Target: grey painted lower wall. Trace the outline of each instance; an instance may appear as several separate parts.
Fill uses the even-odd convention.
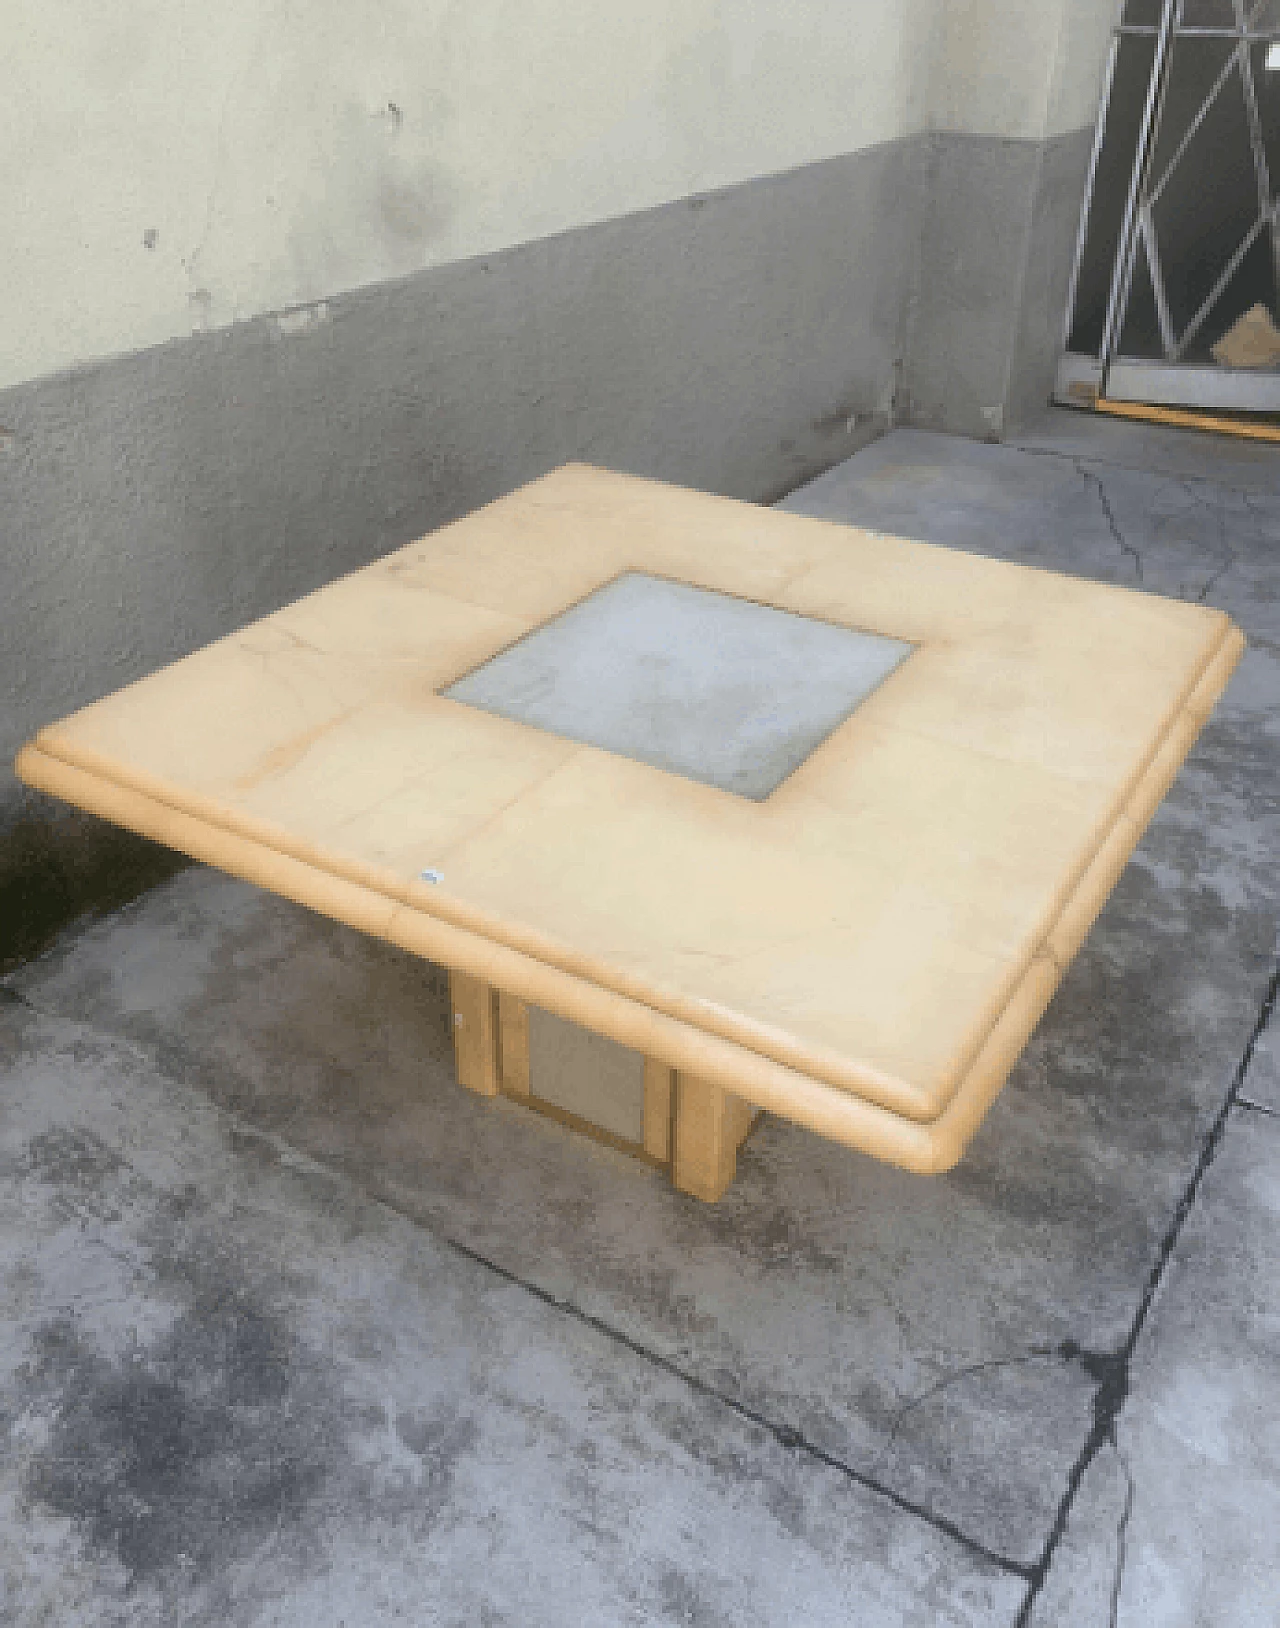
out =
[[[24,794],[8,768],[15,750],[39,726],[568,459],[584,459],[744,498],[768,500],[845,456],[882,426],[893,388],[905,311],[903,272],[914,252],[920,150],[897,143],[345,296],[317,309],[201,335],[0,394],[0,964],[29,952],[71,914],[168,862],[155,852]]]
[[[1057,362],[1063,348],[1068,291],[1094,135],[1093,129],[1083,129],[1043,143],[1028,235],[1026,266],[1011,365],[1005,430],[1013,431],[1044,414],[1051,398]]]
[[[1093,132],[1083,130],[1043,142],[936,133],[927,138],[920,243],[916,262],[900,417],[916,425],[996,441],[1048,407],[1061,336],[1068,282]]]

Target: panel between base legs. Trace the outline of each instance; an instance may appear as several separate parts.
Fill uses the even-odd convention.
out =
[[[749,1103],[731,1092],[654,1059],[644,1060],[643,1143],[622,1143],[616,1135],[538,1099],[531,1080],[528,1005],[463,972],[449,972],[452,1029],[458,1082],[482,1096],[508,1095],[559,1120],[667,1169],[675,1187],[705,1202],[717,1202],[735,1178],[737,1151],[759,1115]]]

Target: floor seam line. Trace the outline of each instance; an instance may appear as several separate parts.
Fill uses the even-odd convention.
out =
[[[761,1430],[790,1452],[799,1452],[833,1470],[855,1484],[930,1525],[991,1565],[1027,1580],[1031,1567],[984,1545],[952,1521],[901,1494],[815,1444],[790,1426],[775,1422],[762,1413],[727,1394],[589,1311],[547,1290],[456,1239],[421,1222],[415,1222],[462,1257],[482,1267],[552,1309],[567,1316],[622,1347]]]
[[[1110,1371],[1101,1380],[1094,1401],[1094,1420],[1067,1478],[1067,1483],[1038,1561],[1030,1569],[1029,1587],[1013,1628],[1028,1628],[1085,1476],[1104,1445],[1116,1439],[1116,1429],[1128,1394],[1130,1365],[1158,1291],[1206,1177],[1219,1152],[1258,1042],[1269,1024],[1280,994],[1280,962],[1275,963],[1256,1017],[1225,1096],[1205,1137],[1194,1169],[1176,1205],[1161,1240],[1127,1336],[1108,1362]]]
[[[396,1203],[391,1196],[363,1187],[347,1170],[289,1142],[280,1132],[264,1128],[199,1092],[213,1113],[229,1124],[278,1148],[296,1163],[309,1164],[353,1188],[368,1202],[394,1214],[460,1257],[471,1262],[553,1310],[567,1316],[679,1381],[692,1391],[716,1403],[763,1432],[788,1451],[805,1455],[903,1512],[927,1524],[994,1569],[1027,1580],[1033,1568],[984,1545],[951,1520],[906,1497],[813,1443],[799,1432],[736,1400],[596,1315],[542,1287],[452,1236],[447,1231]],[[134,1054],[180,1089],[195,1089],[170,1073],[162,1062],[134,1039],[100,1028],[95,1024],[72,1018],[74,1024]],[[0,996],[10,996],[40,1018],[55,1022],[59,1018],[0,980]]]
[[[1246,1107],[1275,1117],[1275,1111],[1242,1096],[1241,1089],[1259,1039],[1267,1028],[1280,994],[1280,966],[1277,962],[1225,1099],[1202,1143],[1198,1162],[1168,1224],[1127,1337],[1115,1353],[1101,1356],[1101,1363],[1119,1371],[1119,1378],[1100,1379],[1093,1426],[1068,1476],[1068,1484],[1039,1560],[1028,1564],[991,1549],[950,1519],[910,1499],[811,1442],[799,1432],[723,1392],[592,1313],[525,1278],[377,1192],[360,1186],[347,1172],[208,1099],[215,1114],[285,1149],[292,1160],[300,1159],[357,1188],[365,1200],[386,1209],[421,1230],[454,1253],[623,1348],[765,1433],[788,1451],[804,1454],[904,1513],[924,1522],[994,1569],[1026,1580],[1029,1586],[1013,1628],[1028,1628],[1031,1612],[1041,1592],[1083,1479],[1100,1449],[1112,1440],[1128,1391],[1128,1367],[1158,1289],[1204,1179],[1216,1157],[1234,1108]],[[1,978],[0,1000],[22,1005],[38,1017],[57,1018]],[[93,1033],[136,1053],[171,1077],[150,1053],[134,1041],[88,1024]],[[1081,1354],[1064,1348],[1052,1354],[1064,1357]]]

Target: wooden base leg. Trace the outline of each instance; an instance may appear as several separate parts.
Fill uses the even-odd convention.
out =
[[[450,999],[457,1079],[460,1084],[482,1095],[495,1096],[499,1094],[501,1079],[498,1004],[497,993],[490,985],[463,973],[451,971],[449,975]]]
[[[737,1150],[753,1123],[757,1112],[744,1100],[718,1086],[677,1071],[675,1079],[674,1148],[672,1152],[672,1182],[680,1190],[709,1203],[718,1201],[735,1178]]]
[[[643,1146],[646,1154],[664,1165],[670,1165],[672,1157],[672,1135],[675,1091],[675,1073],[669,1066],[651,1058],[646,1058],[644,1066],[644,1099]]]
[[[500,992],[498,996],[499,1024],[500,1082],[503,1093],[519,1099],[529,1099],[531,1092],[529,1023],[529,1009],[526,1003],[511,995]]]

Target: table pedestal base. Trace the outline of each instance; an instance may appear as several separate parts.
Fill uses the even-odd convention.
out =
[[[643,1140],[633,1140],[539,1095],[531,1066],[529,1009],[527,1004],[468,975],[449,972],[451,1018],[458,1083],[480,1095],[509,1097],[585,1134],[667,1171],[676,1188],[708,1203],[721,1198],[735,1177],[737,1152],[761,1114],[738,1095],[650,1058],[643,1059]]]

